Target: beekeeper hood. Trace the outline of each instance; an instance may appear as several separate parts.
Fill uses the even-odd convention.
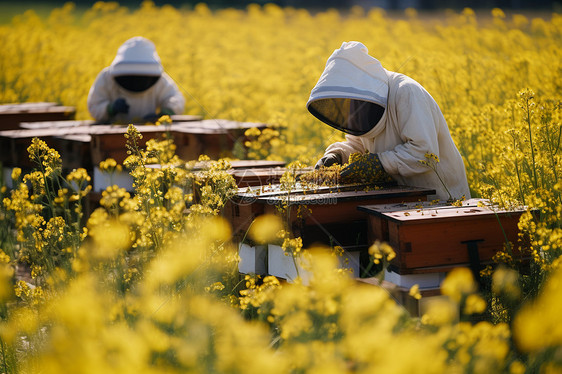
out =
[[[109,68],[110,74],[117,82],[121,86],[129,91],[138,92],[144,91],[154,85],[161,75],[163,71],[162,65],[154,44],[149,40],[143,37],[133,37],[121,45],[115,58]]]
[[[388,78],[385,70],[379,61],[369,55],[366,46],[359,42],[352,41],[343,43],[339,49],[335,50],[328,60],[325,69],[316,85],[312,90],[307,105],[309,111],[320,120],[333,127],[346,133],[359,136],[367,133],[375,127],[381,118],[387,105],[388,91]]]

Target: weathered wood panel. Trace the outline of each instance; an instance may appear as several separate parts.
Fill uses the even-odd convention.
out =
[[[501,250],[506,242],[517,243],[519,230],[517,225],[520,217],[524,210],[508,211],[481,206],[477,206],[477,200],[470,200],[461,207],[450,206],[443,204],[436,206],[414,204],[362,206],[360,210],[369,214],[369,226],[370,238],[388,242],[395,249],[397,257],[392,262],[394,270],[401,274],[447,271],[456,266],[470,265],[475,259],[471,259],[470,250],[475,251],[478,263],[489,262],[496,253]]]
[[[75,107],[67,106],[62,106],[55,103],[45,102],[38,102],[36,103],[24,103],[0,105],[0,130],[19,129],[20,123],[25,122],[48,121],[67,120],[73,119],[76,112]]]

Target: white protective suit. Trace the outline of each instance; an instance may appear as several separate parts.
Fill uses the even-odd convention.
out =
[[[346,134],[346,140],[332,144],[326,149],[325,154],[335,153],[340,155],[343,163],[347,162],[350,155],[355,152],[368,152],[377,154],[384,169],[398,184],[412,186],[431,188],[436,190],[436,196],[428,196],[432,199],[436,197],[443,200],[449,199],[449,195],[434,171],[418,161],[425,160],[425,153],[432,153],[438,156],[440,160],[436,169],[454,200],[463,197],[470,198],[470,194],[463,161],[451,137],[448,127],[441,111],[434,99],[420,84],[407,76],[384,69],[378,60],[368,55],[367,47],[358,42],[344,42],[340,48],[335,50],[327,62],[325,69],[318,82],[311,92],[307,107],[315,114],[311,107],[318,100],[334,98],[345,98],[362,100],[375,103],[385,108],[380,121],[369,126],[370,130],[359,136]]]
[[[142,37],[135,37],[128,40],[119,48],[116,56],[110,66],[103,69],[99,74],[89,92],[87,103],[89,112],[96,121],[135,122],[142,121],[143,117],[149,114],[154,113],[165,108],[172,111],[176,114],[183,114],[185,99],[174,82],[163,70],[161,62],[154,45],[150,40]],[[115,81],[114,77],[125,75],[160,76],[157,82],[145,91],[139,92],[134,92],[126,90]],[[108,106],[119,98],[124,98],[129,106],[128,114],[120,113],[109,119]]]

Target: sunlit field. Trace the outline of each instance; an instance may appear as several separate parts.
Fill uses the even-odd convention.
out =
[[[309,11],[270,5],[212,11],[202,3],[187,11],[146,2],[135,12],[114,3],[99,3],[82,13],[68,4],[41,18],[31,10],[0,26],[0,103],[50,101],[77,107],[77,119],[90,119],[86,104],[87,93],[98,72],[112,61],[120,44],[139,34],[154,41],[167,73],[177,82],[186,98],[186,114],[270,124],[274,130],[249,130],[244,158],[280,160],[313,166],[327,145],[344,138],[309,114],[304,106],[331,53],[345,41],[361,41],[388,70],[402,72],[420,82],[439,103],[465,163],[473,197],[487,198],[504,208],[527,207],[519,223],[521,241],[506,244],[481,274],[485,287],[478,287],[469,269],[456,269],[449,274],[441,288],[444,297],[436,299],[421,317],[413,317],[381,288],[355,281],[348,272],[336,268],[337,252],[329,248],[302,248],[302,241],[290,234],[278,216],[264,216],[254,222],[245,238],[249,243],[278,243],[288,255],[307,265],[312,277],[309,283],[239,274],[237,244],[222,213],[235,185],[226,160],[214,160],[203,173],[177,168],[146,169],[148,163],[177,164],[173,143],[166,139],[149,141],[145,149],[138,146],[139,133],[132,125],[126,135],[130,154],[123,166],[108,160],[99,167],[108,174],[126,168],[136,181],[134,194],[116,186],[103,191],[101,206],[88,216],[84,203],[91,191],[91,179],[84,168],[62,173],[59,153],[36,139],[28,151],[37,168],[29,173],[14,168],[12,188],[3,186],[0,213],[0,371],[7,373],[462,373],[553,373],[562,371],[562,269],[562,178],[562,14],[535,18],[495,9],[482,17],[469,10],[422,17],[410,8],[398,17],[388,17],[383,10]],[[389,246],[377,242],[369,249],[373,262],[387,263],[394,254]],[[288,186],[295,180],[288,174],[281,182]],[[413,286],[411,298],[421,297]]]

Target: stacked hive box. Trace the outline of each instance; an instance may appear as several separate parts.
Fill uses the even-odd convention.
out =
[[[448,271],[456,267],[469,267],[478,281],[482,264],[491,263],[494,255],[503,248],[506,243],[517,244],[519,230],[517,225],[523,209],[509,211],[487,206],[483,200],[474,199],[463,202],[462,206],[453,206],[444,202],[435,204],[430,202],[397,204],[384,204],[361,206],[357,209],[368,214],[369,227],[368,231],[369,241],[377,240],[387,242],[392,246],[396,254],[385,274],[385,280],[405,290],[417,283],[424,294],[435,294]]]
[[[21,123],[26,122],[49,121],[69,120],[74,118],[76,111],[74,107],[68,106],[63,106],[50,102],[31,102],[27,103],[21,103],[0,105],[0,130],[9,130],[19,128]]]
[[[240,189],[237,195],[226,205],[224,213],[231,224],[238,239],[244,238],[249,226],[256,217],[263,214],[279,214],[281,206],[283,216],[294,236],[301,237],[305,248],[318,243],[333,247],[338,246],[342,248],[347,259],[346,264],[359,277],[369,244],[367,236],[367,214],[357,209],[358,205],[378,203],[396,203],[427,200],[427,196],[436,192],[431,189],[401,186],[388,186],[379,189],[367,190],[362,186],[319,187],[315,189],[305,189],[298,185],[290,191],[283,190],[280,185],[274,185]],[[267,262],[268,266],[260,266],[253,270],[265,269],[266,273],[284,278],[296,272],[294,261],[285,261],[291,269],[279,263],[283,258],[279,256],[282,252],[279,246],[269,246]],[[259,255],[250,255],[251,261],[255,262]]]

